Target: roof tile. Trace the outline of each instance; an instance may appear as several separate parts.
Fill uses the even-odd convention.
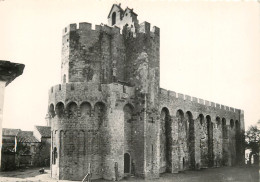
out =
[[[2,131],[2,135],[5,136],[3,135],[8,136],[15,136],[22,130],[18,129],[13,129],[7,128],[3,128]]]
[[[36,143],[41,142],[39,141],[33,136],[33,132],[31,131],[20,131],[17,136],[17,138],[18,142],[23,143]]]
[[[51,127],[47,126],[35,126],[37,130],[38,130],[42,137],[51,137]]]

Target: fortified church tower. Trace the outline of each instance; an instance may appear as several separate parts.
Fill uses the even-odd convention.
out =
[[[88,23],[71,24],[63,30],[62,49],[61,84],[52,87],[49,93],[49,120],[52,130],[52,163],[51,167],[52,177],[59,179],[82,180],[90,170],[93,178],[102,178],[112,180],[117,175],[119,179],[132,173],[138,176],[158,177],[158,127],[156,123],[159,118],[158,106],[159,74],[160,31],[158,27],[150,28],[150,24],[146,22],[138,24],[137,15],[133,10],[128,8],[124,10],[119,5],[113,4],[108,16],[108,25],[97,25],[92,30],[92,25]]]
[[[160,31],[158,27],[152,27],[146,22],[139,24],[136,13],[127,7],[124,11],[119,5],[113,4],[108,16],[108,25],[96,25],[93,29],[91,24],[87,23],[71,24],[63,30],[62,47],[61,84],[52,87],[49,92],[48,121],[51,126],[52,135],[51,156],[51,176],[56,179],[73,180],[82,180],[86,174],[91,174],[92,179],[102,178],[109,180],[121,179],[125,176],[132,175],[147,178],[159,178],[160,173],[168,172],[173,173],[189,169],[197,169],[211,167],[229,166],[241,164],[244,158],[243,136],[244,130],[244,111],[212,102],[167,90],[160,88]]]

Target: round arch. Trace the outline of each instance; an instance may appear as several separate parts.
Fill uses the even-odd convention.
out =
[[[220,128],[221,124],[221,120],[219,116],[217,116],[216,119],[217,128]]]
[[[132,117],[134,110],[134,108],[132,104],[128,103],[126,104],[125,104],[123,108],[124,114],[124,118],[127,123],[131,123],[132,121]]]
[[[60,118],[64,116],[64,104],[62,102],[58,102],[55,107],[55,111],[59,119]]]
[[[167,107],[163,107],[161,110],[160,115],[160,169],[160,173],[165,173],[163,172],[171,171],[171,155],[172,135],[170,115],[169,110]]]
[[[91,108],[92,108],[90,103],[86,101],[85,101],[81,103],[80,106],[80,110],[81,116],[90,116],[91,114]]]
[[[116,25],[116,12],[113,12],[112,15],[112,27],[115,23]]]
[[[185,130],[186,132],[187,130],[187,123],[186,123],[184,118],[184,114],[183,110],[179,109],[178,111],[177,109],[176,115],[178,122],[178,124],[184,124]]]
[[[130,173],[131,167],[131,157],[129,153],[124,153],[124,173]]]
[[[70,102],[69,102],[66,107],[67,112],[68,114],[68,118],[72,118],[77,116],[77,112],[78,106],[76,103],[77,102],[72,102],[74,101]]]
[[[205,124],[204,123],[204,115],[203,114],[199,114],[199,118],[198,116],[200,124],[201,125]]]

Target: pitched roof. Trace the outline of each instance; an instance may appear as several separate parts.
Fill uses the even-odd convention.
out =
[[[133,8],[131,9],[127,7],[124,12],[124,14],[127,10],[128,8],[130,12],[131,13],[135,15],[138,16],[133,10]]]
[[[109,18],[112,10],[113,10],[114,6],[115,6],[119,9],[120,13],[120,16],[124,11],[121,7],[119,3],[119,5],[115,4],[113,4],[108,15],[108,19]]]
[[[47,126],[35,126],[35,127],[39,132],[42,138],[43,137],[51,137],[51,127]]]
[[[36,143],[41,142],[37,140],[34,136],[32,131],[20,131],[17,136],[17,141],[21,143]]]
[[[9,136],[17,136],[17,134],[20,133],[18,132],[22,130],[18,129],[14,129],[6,128],[2,128],[2,135]]]

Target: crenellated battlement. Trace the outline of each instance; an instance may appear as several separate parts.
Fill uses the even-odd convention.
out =
[[[68,26],[64,28],[62,32],[63,34],[64,35],[70,33],[68,32],[77,31],[103,31],[109,34],[113,34],[112,33],[116,34],[120,34],[120,28],[116,27],[117,26],[111,27],[107,25],[102,25],[104,24],[92,26],[92,24],[90,23],[84,22],[80,22],[82,23],[76,24],[76,23],[68,25]]]
[[[134,95],[134,88],[117,83],[105,84],[97,85],[99,84],[84,82],[86,83],[78,82],[73,82],[75,83],[71,83],[59,84],[54,86],[49,89],[49,96],[55,96],[55,94],[60,93],[73,93],[80,92],[84,91],[93,92],[94,94],[104,92],[114,92],[123,93],[129,95]]]
[[[103,24],[92,26],[92,24],[87,22],[80,22],[79,24],[73,23],[75,24],[70,24],[67,26],[62,30],[62,34],[65,35],[73,31],[102,31],[108,34],[121,34],[122,36],[122,31],[119,27],[115,26],[112,26],[112,27],[105,24]],[[156,26],[151,26],[151,24],[147,22],[143,22],[138,25],[137,32],[135,33],[142,33],[147,34],[160,36],[160,28]]]
[[[188,101],[199,104],[211,107],[214,107],[222,110],[229,111],[236,113],[243,113],[244,111],[239,109],[235,109],[235,108],[223,105],[213,102],[209,101],[194,97],[188,96],[190,95],[185,95],[181,93],[177,93],[173,91],[168,90],[161,88],[160,89],[160,97],[161,97],[169,101],[169,100],[176,99],[180,99],[184,101]]]
[[[159,36],[160,34],[160,28],[156,27],[158,26],[153,26],[151,27],[150,23],[145,21],[146,22],[144,22],[140,24],[139,25],[139,33],[143,33],[150,34],[152,33]]]
[[[61,79],[63,83],[76,82],[87,82],[106,83],[110,83],[114,80],[118,80],[125,79],[122,81],[129,82],[132,78],[132,74],[135,68],[133,67],[131,73],[129,71],[129,66],[134,65],[135,60],[141,54],[140,51],[145,50],[149,57],[151,64],[159,66],[160,34],[160,29],[157,27],[151,27],[150,23],[146,22],[134,25],[136,29],[133,33],[133,27],[126,25],[122,28],[123,30],[116,26],[110,26],[103,24],[93,26],[92,23],[82,22],[78,24],[71,24],[63,29],[62,48],[62,64]],[[131,49],[131,52],[126,51]],[[129,64],[126,69],[126,64]]]

